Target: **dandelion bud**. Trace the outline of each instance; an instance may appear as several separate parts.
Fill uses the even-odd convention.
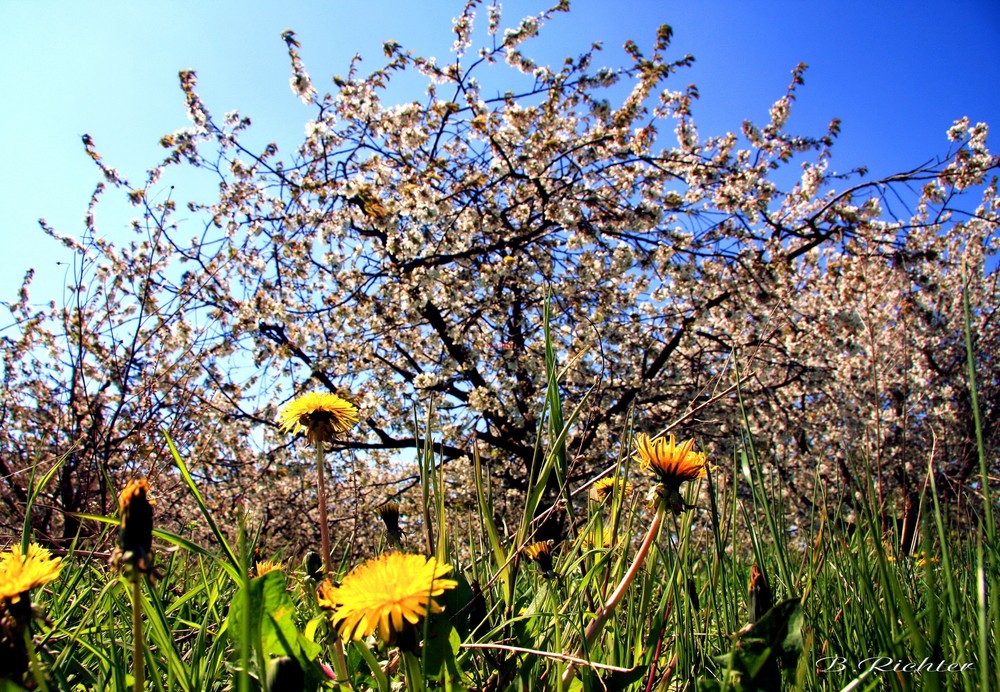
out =
[[[148,498],[149,486],[145,477],[129,482],[119,495],[120,525],[119,546],[112,555],[112,563],[121,568],[129,580],[136,580],[139,574],[150,574],[153,570],[152,536],[153,524],[153,504]]]
[[[773,599],[771,591],[763,572],[757,564],[753,564],[751,571],[748,592],[748,608],[750,620],[752,624],[757,622],[773,605]]]
[[[324,567],[322,557],[314,551],[309,551],[306,555],[303,561],[303,567],[308,577],[318,583],[323,577],[323,569]]]
[[[402,546],[402,533],[399,524],[400,515],[398,502],[385,502],[374,509],[385,524],[387,536],[391,545],[398,548]]]

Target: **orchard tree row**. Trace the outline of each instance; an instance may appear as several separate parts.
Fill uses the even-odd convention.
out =
[[[432,443],[436,461],[461,479],[477,446],[505,500],[528,489],[546,451],[546,324],[551,337],[568,427],[569,476],[549,482],[575,488],[615,462],[633,432],[677,431],[704,441],[722,483],[740,471],[735,453],[751,437],[767,472],[804,513],[819,502],[851,512],[860,468],[870,470],[887,513],[913,504],[932,473],[941,493],[961,503],[978,471],[966,336],[971,339],[980,405],[991,448],[998,425],[997,159],[986,149],[987,126],[959,119],[948,133],[952,146],[926,164],[876,181],[862,170],[834,173],[829,162],[840,125],[806,136],[785,128],[806,71],[800,65],[764,121],[722,136],[702,137],[691,108],[699,92],[683,78],[692,58],[671,53],[669,26],[626,46],[628,64],[602,67],[599,46],[551,67],[535,63],[530,48],[563,5],[509,25],[497,9],[472,0],[455,23],[452,57],[440,63],[387,41],[382,67],[366,74],[357,60],[326,89],[309,74],[292,31],[283,34],[291,65],[291,89],[314,110],[301,143],[293,151],[247,145],[250,120],[235,112],[219,117],[199,95],[194,72],[179,75],[191,125],[161,138],[166,157],[141,181],[126,180],[85,136],[86,151],[103,172],[81,235],[44,228],[74,252],[75,278],[64,302],[40,309],[29,297],[30,275],[9,310],[16,327],[3,332],[0,444],[1,526],[18,527],[33,476],[62,463],[36,507],[35,527],[55,540],[77,535],[75,512],[114,512],[114,489],[135,473],[160,475],[160,516],[186,517],[184,492],[171,497],[167,431],[220,509],[255,508],[271,533],[295,534],[316,499],[311,477],[277,429],[279,407],[305,390],[335,391],[359,404],[361,423],[333,457],[334,487],[355,508],[331,520],[358,525],[358,514],[413,484],[410,450]],[[102,199],[120,195],[136,208],[130,239],[115,243],[97,228]],[[171,180],[196,176],[203,198],[176,199]],[[410,102],[397,100],[402,78],[427,84]],[[465,488],[456,482],[452,499],[464,503]]]

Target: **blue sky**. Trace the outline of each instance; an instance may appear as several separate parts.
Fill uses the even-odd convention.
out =
[[[158,138],[188,125],[176,74],[184,68],[198,71],[200,94],[214,115],[235,109],[252,118],[255,139],[294,145],[312,112],[289,91],[289,64],[281,32],[293,28],[302,46],[301,53],[319,90],[331,89],[330,76],[345,72],[351,56],[361,53],[372,70],[381,63],[381,42],[392,39],[413,50],[448,61],[452,42],[451,18],[461,13],[462,3],[424,0],[322,1],[285,0],[136,2],[0,1],[0,88],[5,104],[0,111],[0,240],[0,302],[13,298],[25,270],[32,265],[39,271],[32,297],[39,301],[59,298],[69,256],[37,228],[39,216],[64,233],[80,234],[89,196],[100,174],[83,152],[80,136],[90,133],[106,161],[136,183],[162,156]],[[702,95],[694,110],[703,136],[738,129],[743,119],[765,120],[769,104],[781,96],[798,61],[811,65],[789,126],[805,134],[821,134],[832,117],[844,121],[832,164],[839,171],[866,164],[876,176],[915,166],[947,151],[945,132],[953,120],[965,115],[1000,127],[1000,3],[995,0],[899,1],[650,1],[572,0],[570,15],[558,15],[526,53],[556,65],[601,39],[605,65],[624,64],[623,42],[631,37],[642,47],[651,46],[657,25],[668,22],[674,29],[673,55],[694,54],[695,66],[678,74],[674,89],[696,82]],[[117,199],[98,220],[99,232],[113,238],[127,237]],[[546,7],[544,2],[519,0],[504,2],[505,27]]]

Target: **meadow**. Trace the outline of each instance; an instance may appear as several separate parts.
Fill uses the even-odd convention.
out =
[[[20,545],[9,547],[0,564],[3,645],[1,690],[420,690],[871,690],[999,689],[1000,679],[997,603],[1000,579],[985,449],[981,448],[981,507],[954,507],[941,503],[934,474],[927,475],[915,537],[904,536],[904,518],[885,515],[864,457],[857,458],[857,476],[870,482],[857,490],[861,513],[848,519],[817,496],[822,515],[792,526],[781,491],[762,471],[761,453],[745,430],[735,458],[709,458],[694,441],[634,434],[604,475],[574,489],[560,482],[561,496],[543,508],[547,480],[566,474],[565,432],[576,423],[576,410],[563,411],[554,359],[548,359],[547,430],[536,443],[546,452],[517,524],[496,523],[493,489],[475,456],[477,509],[471,522],[459,521],[447,495],[447,469],[430,446],[417,450],[420,516],[400,520],[397,502],[366,509],[383,534],[376,554],[350,562],[352,535],[323,535],[321,545],[260,545],[261,525],[222,526],[171,441],[177,481],[184,484],[202,512],[197,521],[215,540],[199,542],[155,527],[156,486],[135,479],[121,492],[119,517],[89,516],[118,547],[109,555],[77,545],[57,555],[35,546],[27,520]],[[301,452],[325,463],[324,442],[350,433],[358,410],[337,395],[307,394],[283,409],[281,423],[287,433],[303,432]],[[535,531],[550,511],[576,518],[561,542],[536,540]],[[56,471],[33,480],[30,504]],[[318,475],[322,516],[326,513],[323,475]]]

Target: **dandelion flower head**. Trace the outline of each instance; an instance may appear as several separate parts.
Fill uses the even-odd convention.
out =
[[[279,415],[280,424],[279,430],[293,434],[304,431],[313,443],[333,440],[336,435],[346,432],[359,421],[358,409],[353,403],[335,394],[318,392],[309,392],[293,400],[283,407]]]
[[[337,606],[336,597],[337,599],[337,590],[327,577],[317,588],[317,602],[320,608],[327,610],[334,610]]]
[[[591,497],[599,502],[603,502],[614,495],[616,492],[625,497],[631,496],[633,489],[633,485],[627,481],[612,477],[607,477],[594,482],[590,490]]]
[[[391,552],[363,563],[346,576],[338,588],[331,588],[326,582],[319,588],[319,605],[333,610],[332,621],[344,639],[361,639],[368,636],[377,629],[380,639],[387,644],[392,644],[408,623],[413,626],[428,614],[441,612],[444,608],[433,598],[457,586],[457,581],[443,578],[453,567],[419,555]]]
[[[374,512],[381,518],[385,525],[388,532],[394,534],[400,534],[399,522],[400,518],[400,505],[396,502],[387,501],[374,508]]]
[[[664,438],[651,439],[647,434],[641,433],[636,436],[637,453],[641,470],[655,474],[668,491],[676,491],[682,482],[707,476],[707,459],[705,453],[693,452],[694,440],[690,439],[678,445],[673,435],[669,435],[669,441]]]
[[[584,543],[586,547],[598,549],[605,549],[614,548],[620,542],[624,535],[621,531],[616,533],[613,526],[605,526],[599,530],[592,531],[585,536]]]
[[[268,560],[261,560],[256,563],[253,568],[253,572],[252,576],[255,578],[259,578],[272,571],[282,571],[282,563]]]
[[[62,566],[62,559],[51,555],[50,551],[32,542],[28,547],[26,554],[22,554],[20,545],[13,545],[9,550],[0,555],[0,601],[8,603],[17,603],[25,592],[52,581],[58,577]]]
[[[553,572],[552,550],[554,542],[550,540],[548,541],[541,541],[533,543],[525,547],[525,552],[529,558],[533,560],[545,574],[549,574]]]

